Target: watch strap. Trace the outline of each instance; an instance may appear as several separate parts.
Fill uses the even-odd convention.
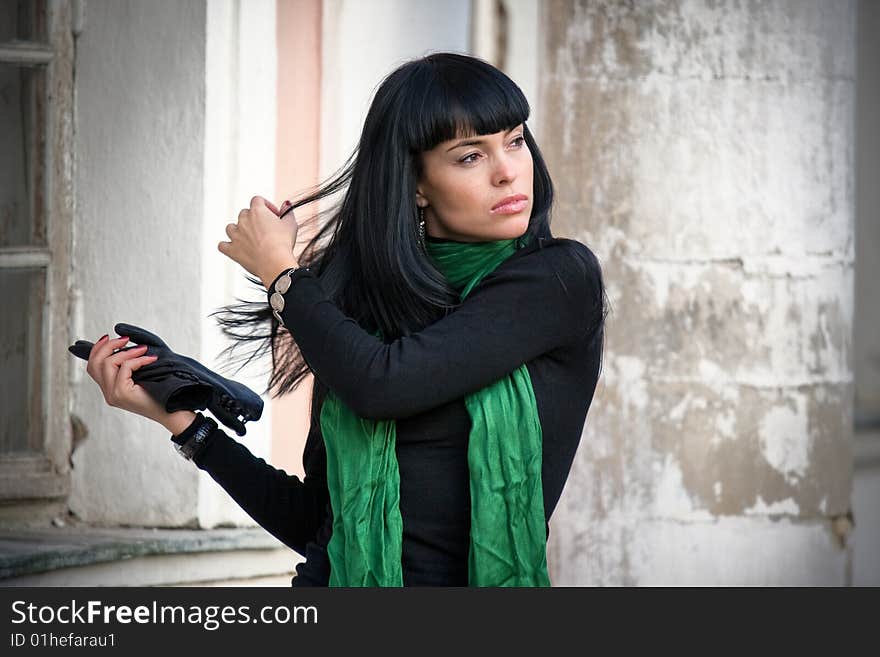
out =
[[[172,440],[175,444],[177,450],[184,459],[191,460],[203,451],[209,442],[209,438],[218,427],[217,423],[212,418],[203,416],[201,413],[197,413],[197,417],[190,426],[177,436],[172,436]]]
[[[196,430],[206,418],[202,413],[196,411],[195,417],[191,424],[177,435],[171,434],[171,441],[178,445],[182,445],[194,435]]]

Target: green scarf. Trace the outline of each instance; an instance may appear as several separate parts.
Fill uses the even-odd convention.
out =
[[[472,421],[468,449],[471,513],[469,560],[469,585],[474,586],[550,586],[546,562],[546,535],[542,483],[542,435],[533,388],[527,368],[524,363],[508,375],[463,399]],[[334,519],[331,539],[327,548],[331,567],[330,586],[402,586],[402,521],[399,506],[399,472],[396,454],[396,423],[393,419],[373,421],[358,417],[329,391],[319,416],[327,454],[328,487]],[[490,242],[468,243],[445,241],[426,243],[428,254],[463,300],[483,278],[514,253],[523,238]]]

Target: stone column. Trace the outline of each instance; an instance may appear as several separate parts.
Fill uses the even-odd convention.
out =
[[[760,3],[676,1],[635,3],[552,0],[543,5],[541,81],[543,148],[558,190],[554,233],[586,242],[602,260],[611,306],[603,372],[571,476],[553,521],[549,557],[555,584],[661,585],[666,584],[844,585],[850,580],[851,545],[847,545],[852,473],[852,344],[854,233],[853,150],[855,3],[789,0]]]

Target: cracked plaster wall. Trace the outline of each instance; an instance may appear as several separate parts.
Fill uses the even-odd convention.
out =
[[[569,482],[554,518],[548,553],[555,584],[846,584],[850,578],[851,546],[846,546],[848,526],[832,520],[849,512],[852,481],[853,145],[855,4],[851,2],[586,2],[554,0],[543,5],[540,86],[545,118],[543,148],[558,191],[553,232],[588,243],[602,261],[612,312],[608,321],[604,368]]]

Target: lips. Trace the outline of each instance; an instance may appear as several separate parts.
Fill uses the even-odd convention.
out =
[[[490,211],[493,214],[512,214],[520,212],[526,208],[528,203],[528,197],[522,194],[517,194],[505,198],[494,205]]]

